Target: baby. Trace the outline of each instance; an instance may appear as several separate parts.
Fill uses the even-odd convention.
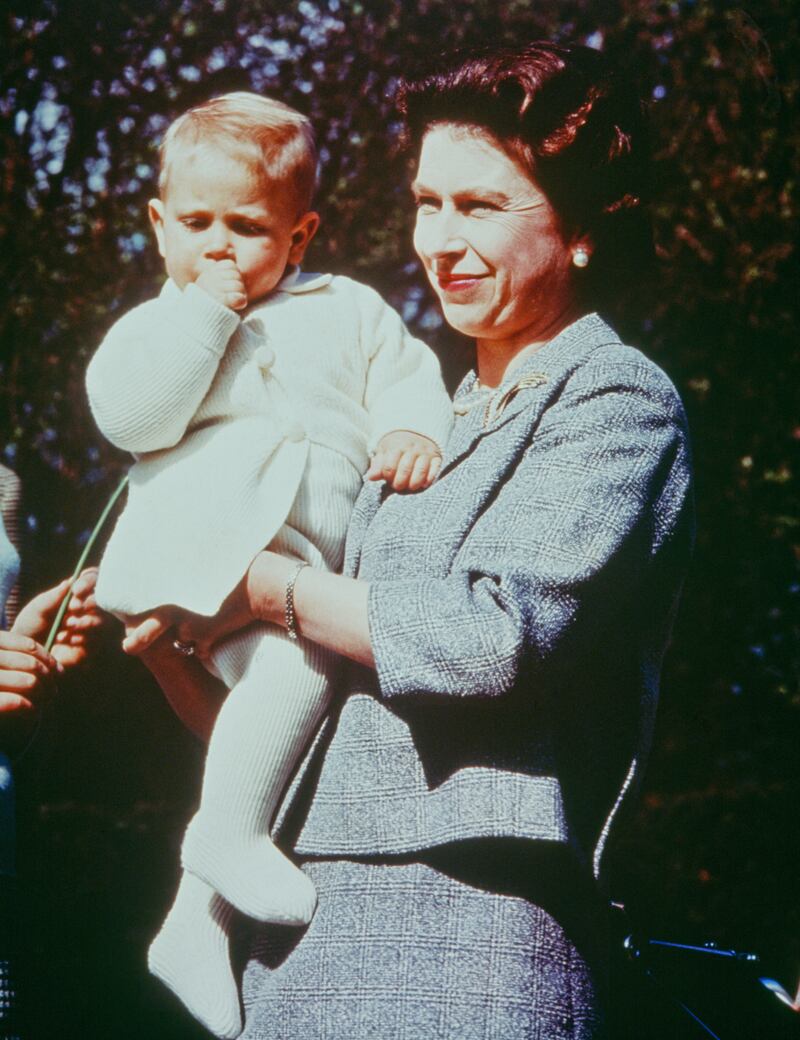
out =
[[[129,497],[102,560],[96,598],[103,607],[127,618],[167,607],[213,616],[265,545],[317,567],[339,570],[350,512],[370,459],[399,486],[424,487],[434,478],[453,413],[435,358],[375,292],[345,277],[300,274],[299,266],[320,219],[310,210],[318,161],[306,117],[278,102],[243,92],[211,100],[183,114],[168,130],[161,149],[160,198],[149,202],[149,215],[169,279],[158,297],[130,311],[112,328],[89,365],[86,385],[97,426],[112,443],[133,453]],[[209,666],[230,688],[209,744],[200,807],[188,827],[182,847],[183,873],[173,907],[149,952],[149,966],[208,1028],[221,1037],[235,1037],[241,1030],[240,1000],[228,952],[232,907],[257,920],[299,925],[309,922],[317,899],[311,881],[270,842],[269,830],[284,788],[328,705],[334,659],[330,653],[274,628],[253,624],[218,643]]]

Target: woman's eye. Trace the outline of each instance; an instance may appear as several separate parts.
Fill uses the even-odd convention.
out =
[[[471,200],[463,206],[468,213],[477,214],[496,211],[498,207],[496,205],[485,200]]]
[[[427,196],[416,196],[414,202],[415,206],[419,212],[434,212],[438,207],[438,201],[436,198]]]

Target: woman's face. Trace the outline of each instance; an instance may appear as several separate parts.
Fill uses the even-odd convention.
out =
[[[483,129],[453,124],[436,124],[425,135],[413,188],[417,209],[414,244],[449,323],[464,334],[478,338],[478,346],[509,357],[526,346],[547,340],[576,317],[572,275],[572,242],[566,240],[555,211],[529,175]]]

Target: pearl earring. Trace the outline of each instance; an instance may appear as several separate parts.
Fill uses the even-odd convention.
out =
[[[588,265],[590,258],[589,253],[585,246],[576,246],[573,252],[572,261],[573,265],[578,268],[584,268]]]

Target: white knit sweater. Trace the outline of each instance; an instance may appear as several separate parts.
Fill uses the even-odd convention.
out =
[[[92,412],[101,431],[114,445],[134,453],[128,501],[109,542],[101,567],[97,598],[106,609],[131,615],[169,603],[198,613],[213,614],[244,573],[255,554],[270,543],[289,514],[303,481],[303,510],[316,514],[306,526],[311,541],[344,542],[343,523],[327,519],[332,495],[341,499],[343,474],[352,500],[368,462],[368,452],[387,431],[411,429],[443,444],[449,432],[453,412],[433,352],[409,334],[398,315],[371,289],[342,276],[304,275],[293,269],[270,296],[239,316],[191,283],[182,291],[169,280],[159,297],[133,309],[114,325],[88,366],[87,385]]]

